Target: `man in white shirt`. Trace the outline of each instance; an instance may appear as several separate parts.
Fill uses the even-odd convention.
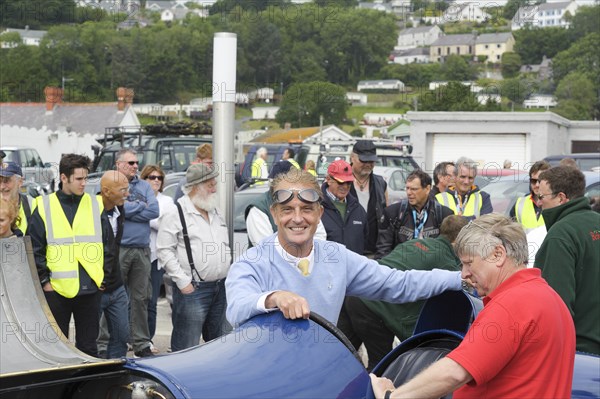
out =
[[[187,183],[184,187],[184,196],[177,201],[177,208],[169,210],[160,216],[157,240],[157,254],[159,260],[173,281],[173,330],[171,340],[172,351],[177,351],[198,345],[201,335],[206,342],[218,337],[232,329],[225,319],[226,301],[224,285],[231,261],[228,233],[223,213],[216,208],[216,190],[218,171],[211,166],[203,164],[191,165],[186,174]],[[186,248],[180,210],[184,218],[190,245]],[[189,263],[188,249],[193,265]]]

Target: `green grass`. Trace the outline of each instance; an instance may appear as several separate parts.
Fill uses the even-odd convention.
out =
[[[274,121],[270,120],[247,120],[249,121],[245,121],[242,125],[242,129],[247,130],[256,130],[265,129],[265,127],[268,127],[268,129],[280,129],[280,127],[278,123]]]

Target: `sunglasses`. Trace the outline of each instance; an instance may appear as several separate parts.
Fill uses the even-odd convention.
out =
[[[163,181],[164,179],[164,177],[162,176],[152,175],[150,175],[146,177],[146,179],[151,180],[156,180]]]
[[[139,161],[122,161],[120,162],[124,162],[132,166],[135,165],[139,164]]]
[[[311,204],[316,203],[320,201],[320,197],[318,192],[314,189],[304,189],[300,190],[296,189],[283,189],[273,192],[273,202],[279,204],[285,204],[291,201],[294,196],[294,192],[297,192],[297,198],[302,202]]]
[[[530,178],[529,180],[530,184],[537,184],[540,180],[538,179]]]
[[[551,193],[547,194],[540,194],[539,193],[538,198],[540,201],[542,200],[546,197],[551,196],[551,197],[555,197],[559,194],[557,193]]]

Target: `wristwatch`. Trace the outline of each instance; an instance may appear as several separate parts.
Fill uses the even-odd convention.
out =
[[[394,390],[387,390],[384,395],[384,399],[390,399],[391,395],[393,391]]]

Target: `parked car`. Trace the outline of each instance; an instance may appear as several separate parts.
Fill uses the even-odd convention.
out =
[[[518,197],[527,195],[530,191],[529,184],[529,178],[527,174],[521,174],[516,181],[514,176],[503,176],[485,186],[484,191],[490,194],[492,205],[495,212],[509,214],[510,210],[514,205]],[[585,195],[588,197],[600,197],[600,173],[589,171],[583,171],[586,181]]]
[[[255,157],[256,151],[263,146],[269,150],[267,165],[272,166],[273,162],[280,160],[284,150],[290,147],[296,152],[295,159],[302,169],[308,160],[314,160],[316,167],[316,171],[319,179],[323,180],[330,163],[338,159],[343,159],[349,162],[352,148],[356,140],[330,140],[322,142],[316,141],[303,143],[277,144],[255,144],[246,153],[244,162],[239,166],[240,174],[236,178],[237,185],[240,186],[249,180],[251,175],[251,165]],[[410,171],[420,168],[410,154],[413,148],[409,144],[387,140],[374,140],[378,155],[377,166],[399,167]]]
[[[55,180],[58,176],[58,165],[53,165],[47,162],[43,162],[36,149],[32,148],[16,147],[2,147],[0,150],[5,153],[4,162],[14,162],[21,166],[23,173],[25,182],[33,182],[37,184],[45,194],[47,194],[55,191],[56,185]]]
[[[600,168],[600,153],[575,153],[573,154],[555,155],[551,155],[544,158],[544,160],[548,161],[552,166],[558,165],[563,158],[572,158],[577,164],[582,171],[589,171],[595,168]]]
[[[410,171],[400,167],[393,167],[375,166],[373,173],[374,173],[383,177],[387,184],[388,196],[388,201],[390,205],[407,198],[405,187],[406,185],[406,177],[411,173],[412,169]]]
[[[0,367],[0,398],[24,398],[41,397],[49,399],[184,398],[373,398],[368,374],[353,346],[334,324],[312,312],[310,319],[287,320],[279,311],[256,316],[221,338],[175,353],[150,358],[105,360],[90,357],[77,350],[53,327],[55,323],[47,307],[34,264],[27,255],[31,248],[30,238],[0,239],[6,267],[0,268],[0,283],[2,287],[0,318],[3,322],[3,337]],[[481,300],[463,292],[450,291],[426,301],[413,335],[390,352],[373,370],[376,375],[389,377],[397,384],[404,382],[428,365],[456,347],[464,337],[473,319],[482,308]],[[572,392],[572,398],[600,398],[598,379],[600,356],[576,353]]]
[[[507,181],[511,177],[515,182],[520,180],[524,178],[528,179],[528,172],[523,170],[509,169],[503,169],[495,167],[484,167],[479,169],[474,181],[475,186],[476,185],[481,189],[482,189],[492,182],[498,181],[502,178],[506,177]]]
[[[205,130],[183,130],[179,128],[168,128],[160,129],[153,125],[126,128],[107,128],[104,142],[105,146],[96,156],[92,170],[97,174],[115,168],[116,154],[123,148],[131,148],[137,150],[140,170],[147,164],[158,164],[165,173],[174,172],[184,172],[196,158],[196,149],[200,144],[212,142],[212,136],[208,135]]]

